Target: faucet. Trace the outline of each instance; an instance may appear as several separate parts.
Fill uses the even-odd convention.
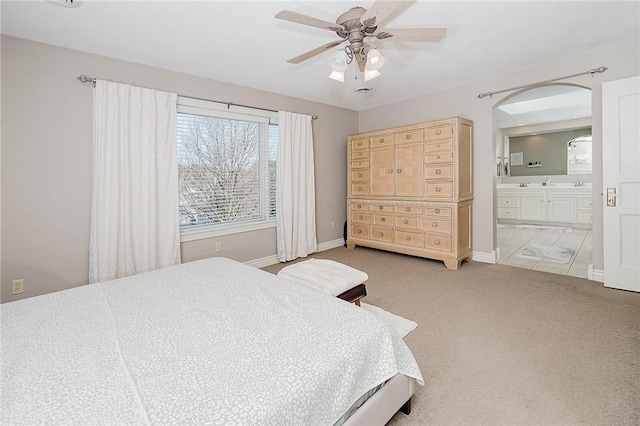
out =
[[[585,184],[581,181],[578,181],[574,183],[574,186],[577,187],[583,187],[584,185]]]
[[[519,184],[519,187],[527,187],[528,185],[528,183],[524,182],[523,182]]]
[[[550,178],[546,178],[544,184],[543,182],[543,186],[551,186],[551,180]]]

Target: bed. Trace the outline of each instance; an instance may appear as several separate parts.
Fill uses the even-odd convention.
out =
[[[421,373],[408,347],[393,330],[369,313],[346,302],[230,259],[211,258],[98,284],[93,284],[1,305],[1,424],[69,423],[90,424],[310,424],[319,425],[377,423],[384,424],[413,394],[414,381],[423,384]],[[363,396],[382,384],[386,383],[361,406]]]

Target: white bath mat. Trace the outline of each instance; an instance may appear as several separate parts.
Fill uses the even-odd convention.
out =
[[[528,244],[518,253],[518,257],[534,259],[558,263],[568,263],[574,255],[576,251],[572,249],[561,247],[533,244]]]
[[[519,224],[521,225],[516,225],[516,228],[526,229],[545,230],[552,230],[563,233],[566,232],[572,232],[573,228],[568,227],[564,227],[545,225],[537,225],[523,224]]]
[[[361,308],[368,311],[384,321],[395,330],[397,331],[399,335],[403,338],[417,327],[417,323],[386,311],[376,306],[367,304],[361,302]]]

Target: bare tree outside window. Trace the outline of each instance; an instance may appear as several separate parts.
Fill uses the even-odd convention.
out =
[[[270,153],[264,156],[264,150],[268,150],[268,143],[261,140],[270,136],[272,129],[265,136],[268,124],[264,123],[190,114],[178,113],[178,161],[179,169],[180,217],[181,227],[188,227],[264,219],[271,216],[271,186],[275,190],[275,159]]]

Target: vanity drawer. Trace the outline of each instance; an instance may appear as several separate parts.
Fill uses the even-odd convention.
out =
[[[393,220],[394,218],[392,214],[374,213],[373,216],[373,224],[385,226],[393,226]]]
[[[501,207],[516,207],[517,205],[517,198],[513,197],[498,197],[498,206]]]
[[[384,228],[372,227],[371,230],[370,239],[380,241],[392,243],[394,239],[394,232],[392,228]]]
[[[445,233],[450,234],[452,229],[452,223],[450,219],[440,219],[420,218],[420,229],[431,232]]]
[[[369,170],[353,170],[351,173],[351,177],[352,181],[368,181],[369,179]]]
[[[577,212],[577,221],[580,223],[592,223],[592,211],[588,211],[582,210]]]
[[[352,228],[352,236],[356,238],[364,238],[368,239],[369,237],[369,228],[368,226],[360,225],[353,225]]]
[[[437,235],[425,234],[425,247],[430,249],[447,252],[451,252],[451,241],[452,241],[450,236],[441,235]]]
[[[415,247],[423,247],[423,234],[421,233],[415,232],[395,231],[395,243],[398,244]]]
[[[395,227],[399,228],[410,229],[418,229],[418,219],[420,219],[416,216],[396,216],[395,219]]]
[[[453,128],[451,124],[446,125],[427,128],[426,131],[426,140],[430,140],[441,139],[445,138],[448,139],[453,136]]]
[[[369,139],[370,148],[378,148],[390,146],[393,146],[394,142],[394,134],[393,133],[389,134],[386,134],[373,137]]]
[[[590,198],[579,198],[577,199],[578,203],[578,207],[576,207],[580,210],[591,210],[592,208],[592,199]]]
[[[351,212],[351,222],[354,223],[359,223],[370,224],[371,222],[371,215],[370,213],[358,212]]]
[[[453,195],[453,184],[451,181],[439,182],[433,182],[427,181],[425,184],[425,196],[428,198],[451,198]]]
[[[431,166],[425,166],[425,175],[426,179],[451,179],[453,176],[453,164],[443,164],[445,165]]]
[[[353,183],[351,186],[351,193],[354,195],[368,195],[369,191],[369,187],[368,183]]]
[[[417,142],[421,142],[424,140],[423,135],[423,129],[414,130],[403,132],[399,132],[395,134],[396,139],[396,144],[407,143]]]
[[[395,212],[398,213],[408,214],[421,215],[424,209],[420,206],[395,206]]]
[[[438,217],[446,217],[450,218],[451,217],[452,209],[449,207],[425,207],[425,215],[427,216]]]
[[[498,207],[498,218],[515,219],[517,218],[517,212],[516,208],[502,207]]]
[[[353,150],[357,150],[368,149],[369,147],[369,138],[361,138],[359,139],[353,139],[351,142],[351,149]]]

